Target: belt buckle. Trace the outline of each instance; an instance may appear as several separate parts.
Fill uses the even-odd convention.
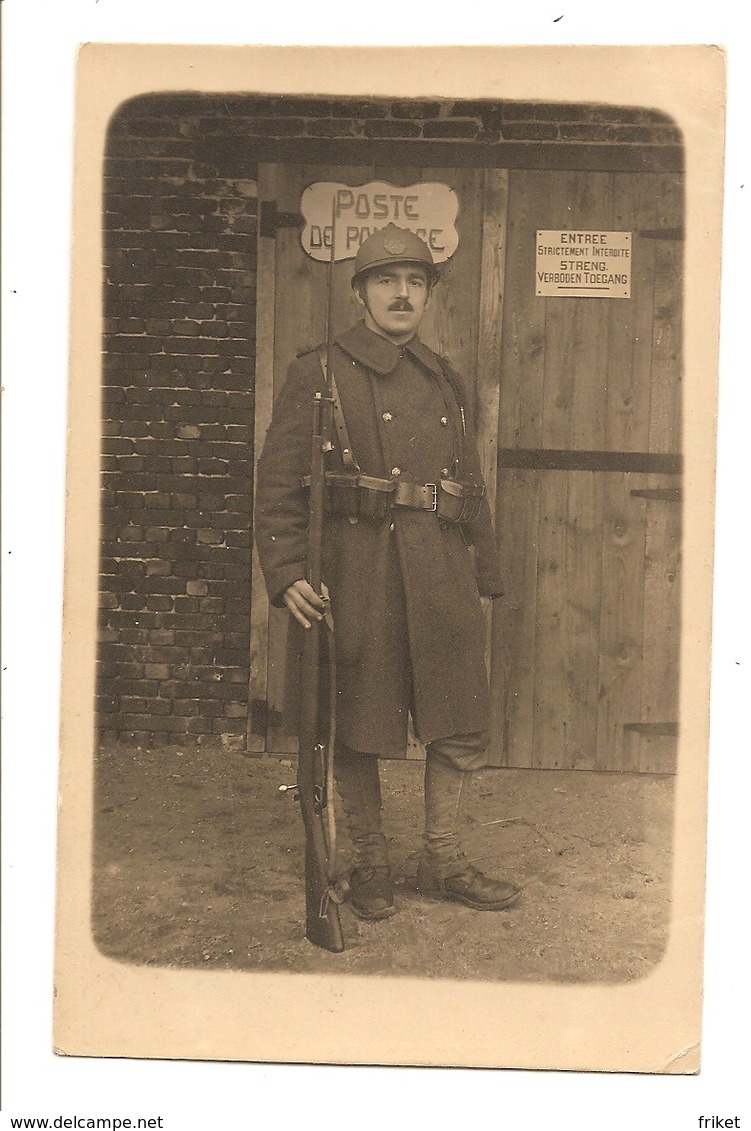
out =
[[[428,508],[432,513],[437,511],[438,490],[436,482],[425,483],[424,487],[432,491],[432,498],[430,507]]]

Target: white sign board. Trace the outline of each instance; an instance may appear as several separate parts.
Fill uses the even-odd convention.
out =
[[[435,182],[418,183],[407,187],[398,187],[385,182],[373,182],[355,187],[335,182],[318,182],[307,187],[302,194],[300,207],[305,223],[301,236],[302,249],[313,259],[327,262],[331,259],[332,229],[334,237],[334,260],[339,261],[354,258],[361,244],[369,235],[391,223],[416,233],[429,245],[436,263],[444,262],[456,252],[459,239],[455,224],[459,204],[456,192],[447,185]]]
[[[595,297],[606,298],[631,298],[631,232],[619,231],[602,231],[538,230],[536,234],[535,284],[537,296]]]

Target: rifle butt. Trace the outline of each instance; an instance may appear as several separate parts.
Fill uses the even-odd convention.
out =
[[[338,954],[345,950],[345,946],[338,905],[327,893],[329,885],[324,876],[322,878],[314,856],[306,847],[305,856],[306,924],[306,936],[310,942],[319,947]]]

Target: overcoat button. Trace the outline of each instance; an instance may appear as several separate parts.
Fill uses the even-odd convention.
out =
[[[449,473],[449,469],[448,468],[445,468],[441,469],[441,476],[444,478],[448,477]]]
[[[394,522],[391,522],[389,526],[389,529],[392,533],[395,529],[395,525]]]
[[[393,476],[397,476],[401,475],[401,469],[398,467],[393,467],[391,470],[391,475]]]
[[[348,516],[348,520],[350,524],[354,525],[358,524],[358,520],[359,521],[357,516]]]
[[[440,422],[442,426],[447,426],[448,424],[448,419],[445,415],[440,418]]]
[[[386,422],[390,422],[393,418],[391,413],[387,411],[382,414],[382,419]]]

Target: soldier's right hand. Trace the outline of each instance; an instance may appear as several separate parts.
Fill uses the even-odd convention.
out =
[[[317,594],[306,580],[302,579],[293,583],[285,590],[284,597],[285,605],[292,616],[306,629],[310,628],[312,622],[322,620],[326,612],[328,595],[325,586],[323,587],[325,600]]]

